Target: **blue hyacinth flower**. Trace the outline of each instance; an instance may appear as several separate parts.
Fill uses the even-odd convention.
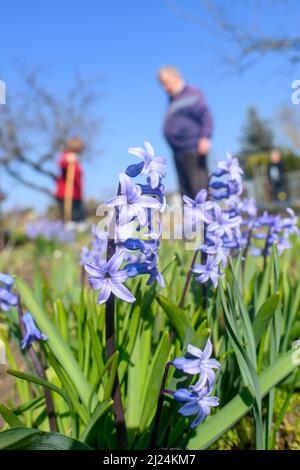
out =
[[[33,342],[38,341],[44,341],[48,339],[48,337],[40,332],[35,323],[33,317],[30,312],[26,312],[22,317],[22,321],[26,331],[24,338],[22,339],[21,346],[22,349],[27,349],[31,346]]]
[[[187,350],[188,353],[196,359],[190,359],[183,357],[179,357],[174,359],[172,363],[177,369],[182,371],[187,374],[193,375],[200,374],[200,378],[195,386],[197,390],[207,385],[211,387],[215,380],[215,373],[213,369],[217,369],[220,368],[220,364],[215,358],[211,358],[212,350],[212,344],[209,338],[203,351],[200,349],[192,345],[188,345]]]
[[[211,411],[211,407],[215,407],[219,406],[219,399],[214,396],[210,396],[212,388],[207,387],[202,388],[204,389],[198,391],[185,389],[179,389],[175,392],[173,396],[177,401],[185,403],[178,411],[181,415],[186,416],[196,415],[196,418],[191,422],[190,427],[194,428],[204,421],[205,418],[209,415]]]

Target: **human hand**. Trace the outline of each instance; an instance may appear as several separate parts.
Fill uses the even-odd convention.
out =
[[[209,153],[211,147],[211,143],[209,139],[207,138],[200,138],[198,144],[198,151],[199,155],[205,155]]]
[[[77,154],[73,152],[68,152],[67,156],[66,154],[66,159],[67,163],[75,163],[77,160]]]

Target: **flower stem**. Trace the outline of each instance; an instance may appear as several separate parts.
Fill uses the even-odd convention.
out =
[[[80,279],[80,285],[83,286],[84,286],[85,282],[85,271],[84,266],[81,266]]]
[[[252,227],[249,231],[248,237],[247,239],[247,243],[245,247],[242,259],[242,272],[244,272],[246,261],[247,255],[249,251],[251,241],[252,233]]]
[[[44,388],[44,392],[45,396],[47,412],[49,423],[49,427],[51,432],[57,432],[57,426],[54,406],[51,393],[47,388]],[[43,379],[47,380],[44,368],[40,360],[37,355],[32,346],[28,347],[28,353],[32,361],[34,367],[38,376]],[[26,333],[22,320],[23,312],[19,296],[18,303],[18,307],[19,323],[21,332],[24,337]]]
[[[263,252],[263,257],[264,261],[263,268],[265,270],[267,266],[267,258],[269,242],[269,239],[271,231],[271,227],[269,226],[266,238],[265,246]]]
[[[123,450],[128,448],[128,441],[123,406],[118,375],[117,371],[114,382],[112,396],[114,402],[113,407],[116,429],[120,449]],[[105,312],[106,316],[105,326],[106,332],[106,350],[107,360],[109,360],[116,350],[115,337],[115,297],[112,292],[106,304],[106,308]],[[108,240],[107,259],[109,259],[114,255],[115,247],[113,240]]]
[[[163,394],[166,395],[164,394],[169,394],[173,396],[174,395],[174,391],[166,389],[162,391]]]
[[[196,250],[193,256],[190,268],[188,272],[180,301],[178,306],[182,309],[183,309],[187,292],[189,287],[190,282],[192,275],[193,269],[196,261],[197,255],[199,250]]]
[[[158,432],[160,419],[162,411],[164,399],[164,393],[170,393],[172,394],[173,392],[166,390],[165,391],[165,386],[169,368],[172,362],[168,362],[165,367],[165,368],[161,384],[159,397],[156,412],[153,426],[152,431],[149,447],[150,449],[154,449],[156,445],[157,436]]]

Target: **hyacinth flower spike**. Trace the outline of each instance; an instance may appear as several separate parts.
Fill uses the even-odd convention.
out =
[[[3,311],[8,311],[13,307],[17,305],[18,300],[16,295],[12,293],[8,290],[2,287],[0,287],[0,306]]]
[[[215,174],[213,173],[214,176],[221,176],[227,174],[229,174],[230,179],[239,182],[241,182],[243,173],[244,173],[241,167],[240,166],[237,158],[233,158],[231,154],[230,153],[226,153],[226,157],[227,157],[225,161],[222,161],[217,164],[218,170],[216,170]]]
[[[128,274],[126,270],[119,270],[124,258],[124,252],[119,249],[107,262],[103,261],[97,266],[86,264],[85,269],[89,275],[89,281],[92,288],[96,290],[101,290],[100,294],[98,298],[98,303],[101,304],[106,302],[112,293],[117,297],[128,302],[134,302],[135,298],[123,284],[128,279]]]
[[[22,349],[26,349],[30,347],[34,341],[45,341],[49,338],[48,337],[40,332],[35,323],[33,317],[30,312],[25,312],[23,316],[22,317],[22,321],[26,331],[26,333],[21,343],[21,347]]]
[[[134,177],[140,174],[143,175],[148,175],[151,188],[154,189],[158,187],[162,178],[166,176],[166,161],[164,157],[155,157],[154,150],[152,146],[149,142],[145,141],[144,143],[145,149],[132,147],[128,149],[128,152],[141,158],[143,162],[139,164],[129,165],[131,166],[127,168],[126,172],[129,176]]]
[[[14,282],[13,278],[9,275],[4,273],[0,273],[0,306],[1,310],[5,311],[9,311],[12,307],[16,306],[18,302],[18,297],[10,291],[12,287]]]
[[[14,281],[13,277],[7,274],[0,272],[0,284],[4,284],[5,288],[9,290],[13,285]]]
[[[147,213],[145,208],[149,208],[160,209],[160,202],[149,196],[142,194],[142,190],[140,186],[133,183],[128,175],[124,173],[120,173],[119,177],[121,190],[121,195],[116,196],[106,202],[107,207],[120,206],[119,219],[119,223],[123,225],[128,223],[135,219],[137,219],[142,227],[146,226],[147,220]]]
[[[220,364],[215,358],[211,358],[212,352],[212,344],[209,338],[203,351],[200,349],[192,345],[188,345],[187,352],[194,357],[194,359],[190,359],[183,357],[179,357],[173,360],[172,363],[177,369],[182,371],[190,375],[201,374],[200,378],[195,386],[197,390],[202,388],[203,386],[207,384],[211,387],[215,380],[215,373],[213,369],[217,369],[220,368]]]
[[[203,422],[206,417],[211,413],[211,407],[215,407],[219,406],[219,399],[214,396],[210,396],[212,389],[208,387],[204,387],[202,390],[196,391],[191,391],[187,389],[178,389],[173,395],[175,399],[180,402],[186,402],[178,411],[181,415],[186,416],[196,415],[196,418],[191,422],[190,426],[192,429],[196,427]]]
[[[197,276],[195,279],[200,282],[203,283],[207,282],[210,278],[215,289],[218,285],[218,279],[220,274],[219,271],[219,259],[217,259],[212,256],[208,255],[206,260],[206,264],[196,264],[193,269],[194,274],[195,273],[200,274],[200,276]]]
[[[137,148],[130,148],[129,152],[139,157],[142,162],[128,166],[125,172],[119,174],[119,186],[117,195],[106,202],[107,206],[115,209],[109,213],[109,225],[111,235],[108,240],[106,261],[93,258],[93,262],[87,262],[84,266],[89,276],[89,282],[93,289],[100,290],[98,303],[106,303],[105,310],[105,331],[107,359],[110,359],[116,350],[115,333],[115,296],[127,302],[134,302],[135,298],[124,284],[127,279],[142,274],[147,274],[149,278],[147,283],[150,284],[157,280],[163,286],[163,279],[157,267],[161,228],[155,233],[153,222],[153,208],[163,212],[166,202],[162,180],[166,173],[166,160],[162,157],[155,157],[152,145],[145,141],[145,149]],[[117,437],[120,448],[124,449],[128,447],[127,433],[118,374],[116,374],[113,398],[114,402],[113,407],[115,419],[117,426]],[[131,179],[141,175],[146,176],[146,183],[135,184]],[[82,251],[82,261],[88,259],[88,250]],[[138,254],[131,255],[129,251],[138,251]],[[124,261],[128,263],[122,269],[121,266]],[[148,234],[143,233],[146,226]]]
[[[191,429],[197,426],[211,413],[211,407],[215,407],[219,405],[219,398],[210,396],[215,382],[215,373],[213,369],[218,369],[221,365],[215,358],[211,358],[212,352],[212,344],[209,337],[203,351],[200,349],[190,344],[188,345],[187,352],[196,359],[191,359],[183,357],[176,357],[173,361],[166,364],[161,384],[159,397],[150,442],[150,447],[154,449],[158,433],[160,419],[163,407],[164,396],[168,394],[172,395],[175,400],[185,403],[178,411],[184,416],[197,415],[190,425]],[[191,375],[201,375],[195,385],[192,385],[187,389],[182,388],[175,391],[165,389],[168,372],[170,365],[185,373]]]

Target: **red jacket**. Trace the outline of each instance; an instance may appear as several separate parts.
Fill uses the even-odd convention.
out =
[[[60,158],[59,165],[61,169],[61,175],[57,179],[57,184],[56,189],[55,196],[60,199],[64,199],[65,195],[66,178],[67,172],[67,165],[68,167],[67,156],[68,152],[63,152]],[[73,189],[73,200],[81,200],[83,191],[82,186],[82,168],[78,159],[75,163],[75,173]]]

